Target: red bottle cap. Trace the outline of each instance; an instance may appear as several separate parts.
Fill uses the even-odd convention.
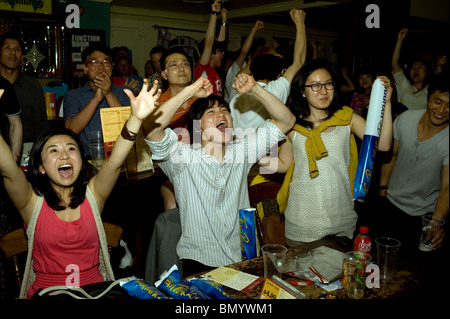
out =
[[[360,233],[364,234],[368,234],[369,230],[370,229],[366,226],[360,226]]]

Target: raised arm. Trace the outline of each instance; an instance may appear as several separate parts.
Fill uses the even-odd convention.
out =
[[[163,139],[165,135],[164,130],[169,124],[171,120],[180,106],[193,97],[208,97],[213,91],[210,81],[203,77],[201,77],[192,84],[184,88],[184,89],[164,103],[159,108],[154,109],[143,125],[143,132],[145,136],[145,139],[152,141],[159,141]]]
[[[291,83],[293,78],[297,72],[304,63],[306,59],[307,44],[306,43],[305,18],[306,14],[303,10],[293,9],[290,12],[291,18],[295,24],[296,28],[296,38],[294,46],[293,62],[291,66],[289,66],[283,76],[287,80]]]
[[[221,23],[222,21],[220,28],[218,37],[218,41],[221,42],[222,42],[226,40],[226,36],[227,16],[227,10],[226,8],[222,8],[221,11],[221,19],[222,17]]]
[[[399,64],[399,60],[403,41],[408,33],[408,28],[403,28],[405,29],[400,30],[394,50],[392,57],[391,63],[392,71],[394,74],[399,72],[403,70]]]
[[[88,183],[96,199],[101,211],[105,202],[112,190],[120,173],[121,168],[124,162],[131,150],[134,144],[134,140],[126,139],[120,134],[115,142],[110,157],[105,161],[100,170]],[[157,80],[153,85],[150,91],[148,91],[148,80],[144,79],[143,87],[140,93],[137,97],[128,89],[124,90],[130,99],[131,105],[131,114],[128,120],[125,124],[124,129],[129,135],[134,136],[138,134],[141,128],[142,123],[155,108],[155,104],[161,93],[157,88]]]
[[[273,123],[285,134],[289,132],[293,127],[295,123],[295,117],[290,111],[279,99],[259,85],[254,79],[253,77],[247,74],[241,74],[236,77],[233,87],[240,93],[246,93],[250,92],[261,101],[271,118]]]
[[[11,149],[14,159],[17,161],[21,153],[22,149],[23,131],[22,122],[20,116],[21,115],[15,115],[13,116],[8,116],[9,126],[10,126],[9,131],[9,136]]]
[[[243,64],[250,49],[252,45],[256,32],[264,28],[264,22],[257,20],[255,24],[247,37],[244,42],[241,48],[240,53],[235,62],[240,67],[238,68],[242,68]]]
[[[376,78],[378,78],[382,81],[382,85],[386,87],[387,91],[386,92],[385,108],[384,110],[378,146],[378,150],[384,152],[389,151],[392,145],[393,127],[391,105],[391,98],[393,90],[389,78],[385,76],[380,76]],[[363,140],[366,123],[365,119],[359,115],[355,113],[353,113],[352,119],[350,124],[351,130],[359,139]]]
[[[25,223],[28,224],[32,209],[27,209],[34,206],[31,200],[34,193],[23,172],[19,166],[18,166],[9,146],[8,145],[0,134],[0,173],[2,176],[5,189],[13,204],[17,209],[21,215]],[[0,90],[0,98],[3,93],[4,90]],[[35,194],[34,198],[36,198]]]
[[[218,17],[221,11],[221,0],[214,0],[214,3],[212,5],[212,11],[206,33],[205,38],[204,47],[203,51],[199,60],[199,64],[204,65],[209,65],[211,56],[214,42],[216,25]]]

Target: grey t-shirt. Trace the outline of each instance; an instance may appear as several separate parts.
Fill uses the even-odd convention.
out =
[[[420,216],[428,212],[433,212],[441,187],[441,173],[442,167],[449,164],[449,129],[448,127],[432,137],[424,141],[419,141],[417,135],[417,129],[419,121],[426,110],[408,110],[401,114],[394,122],[394,139],[398,140],[399,146],[398,157],[388,185],[387,196],[391,202],[400,209],[412,216]]]

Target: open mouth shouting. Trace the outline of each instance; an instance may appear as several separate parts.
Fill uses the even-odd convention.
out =
[[[221,133],[225,133],[226,130],[228,126],[226,122],[227,121],[220,121],[216,126],[216,127]]]
[[[68,164],[64,164],[60,166],[59,165],[58,172],[63,178],[67,178],[71,177],[73,173],[73,169],[72,165]]]

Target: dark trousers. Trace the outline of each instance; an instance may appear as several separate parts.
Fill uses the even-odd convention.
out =
[[[182,265],[183,271],[183,277],[187,277],[198,273],[211,270],[217,267],[211,267],[203,264],[197,261],[189,259],[181,259],[180,261]]]
[[[387,197],[380,197],[377,207],[376,216],[374,216],[374,231],[376,237],[372,238],[373,246],[376,250],[375,238],[383,236],[391,237],[399,240],[401,244],[398,255],[402,259],[407,261],[421,268],[423,275],[423,279],[422,283],[428,292],[437,292],[443,290],[442,280],[442,276],[446,271],[443,266],[450,255],[448,239],[448,232],[444,239],[443,245],[434,251],[428,252],[424,252],[418,249],[420,240],[422,227],[422,220],[421,216],[411,216],[398,208],[389,201]]]

